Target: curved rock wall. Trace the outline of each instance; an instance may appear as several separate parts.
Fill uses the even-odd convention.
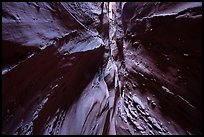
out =
[[[101,134],[118,135],[123,134],[127,135],[164,134],[202,134],[201,125],[202,96],[201,91],[201,50],[202,2],[183,2],[177,3],[163,2],[136,2],[130,3],[124,2],[9,2],[2,2],[2,48],[3,52],[2,77],[2,116],[2,134],[17,134],[34,135],[38,134],[53,135],[59,134],[66,135],[91,135]]]
[[[201,68],[202,42],[201,33],[202,19],[202,3],[198,2],[192,3],[187,2],[175,3],[163,3],[159,2],[149,3],[126,3],[123,8],[122,17],[125,35],[124,40],[125,47],[124,51],[125,61],[125,71],[121,71],[123,75],[125,73],[129,74],[125,77],[126,84],[124,88],[125,92],[131,92],[142,98],[144,104],[148,104],[146,108],[161,122],[164,116],[170,118],[172,122],[167,123],[167,118],[166,117],[162,124],[164,128],[167,125],[170,134],[186,134],[181,130],[185,130],[186,133],[201,134],[201,116],[202,108],[201,104],[202,100],[201,77],[202,66]],[[180,125],[182,129],[177,131],[171,129],[173,123]]]
[[[2,9],[3,41],[3,69],[2,73],[3,87],[3,134],[103,134],[104,119],[106,118],[106,110],[103,109],[107,104],[106,86],[101,75],[99,80],[97,76],[101,74],[100,68],[104,61],[105,46],[103,41],[97,30],[100,23],[99,16],[101,14],[100,3],[60,3],[24,2],[20,3],[16,2],[5,2]],[[99,115],[103,115],[95,118],[100,118],[97,128],[93,129],[96,121],[88,120],[100,110],[105,112]],[[71,124],[70,128],[64,128]],[[106,15],[104,10],[102,14]],[[94,81],[91,86],[91,81]],[[99,85],[99,81],[102,83]]]

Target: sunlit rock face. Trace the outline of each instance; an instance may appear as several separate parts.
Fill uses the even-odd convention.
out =
[[[122,2],[38,2],[2,2],[2,9],[2,114],[2,134],[45,135],[98,135],[107,134],[116,135],[175,134],[202,134],[201,125],[202,96],[201,91],[201,49],[202,3],[196,2],[166,3],[156,2],[151,3],[139,2],[128,3]]]

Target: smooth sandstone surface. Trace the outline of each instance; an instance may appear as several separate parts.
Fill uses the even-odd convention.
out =
[[[202,59],[202,2],[196,2],[109,2],[2,2],[2,134],[21,135],[101,135],[171,135],[202,134]]]

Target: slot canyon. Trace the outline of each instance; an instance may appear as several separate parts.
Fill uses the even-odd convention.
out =
[[[202,2],[2,2],[2,135],[8,135],[202,135]]]

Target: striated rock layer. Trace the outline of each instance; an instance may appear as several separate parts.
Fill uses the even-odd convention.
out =
[[[202,2],[182,2],[178,3],[158,2],[136,2],[132,3],[118,2],[9,2],[2,2],[2,9],[2,114],[2,134],[19,134],[34,135],[38,134],[53,135],[59,134],[66,135],[100,135],[105,134],[119,135],[178,134],[202,134],[202,114],[201,63],[201,50]]]
[[[147,115],[143,115],[144,119],[136,119],[136,123],[140,120],[145,123],[143,129],[145,126],[148,130],[144,130],[145,135],[152,127],[153,134],[167,134],[201,134],[201,118],[202,106],[201,71],[201,46],[202,39],[201,37],[202,15],[202,3],[159,3],[126,3],[124,6],[122,16],[123,26],[125,34],[124,41],[125,70],[121,71],[123,79],[125,79],[124,89],[126,93],[131,92],[133,93],[130,95],[131,101],[127,95],[126,101],[135,102],[134,98],[131,97],[135,95],[143,102],[144,109],[147,109],[157,120],[149,120]],[[129,111],[132,111],[129,107],[129,103],[127,103]],[[167,128],[168,133],[163,129]],[[135,120],[131,120],[133,124]],[[157,123],[149,125],[149,123],[153,123]],[[124,76],[125,72],[128,75]],[[155,129],[159,132],[154,132]]]

